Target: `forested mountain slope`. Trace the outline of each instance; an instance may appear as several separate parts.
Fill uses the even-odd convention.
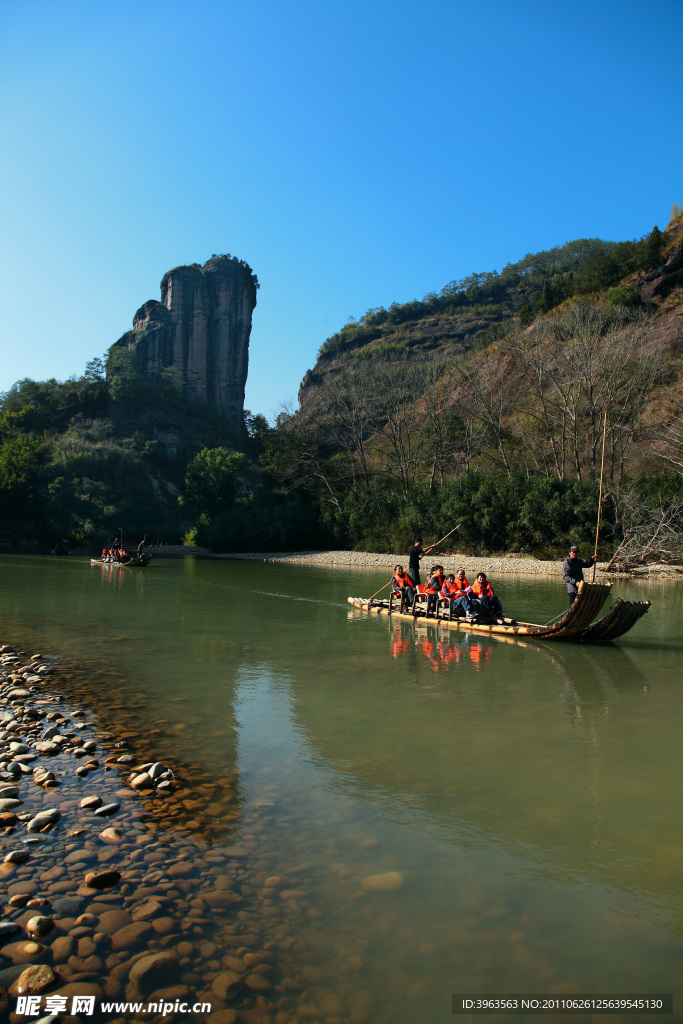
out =
[[[315,366],[302,381],[299,412],[279,419],[276,445],[271,445],[269,469],[282,490],[307,488],[320,504],[322,518],[346,541],[397,550],[420,524],[431,523],[437,534],[458,518],[464,521],[460,534],[473,549],[490,550],[561,543],[590,535],[588,524],[595,517],[604,427],[607,538],[623,540],[635,522],[638,532],[657,502],[672,501],[679,492],[683,458],[683,216],[676,206],[666,232],[654,230],[640,241],[617,243],[583,239],[507,266],[501,273],[473,275],[415,302],[370,311],[357,323],[350,323],[322,345]]]

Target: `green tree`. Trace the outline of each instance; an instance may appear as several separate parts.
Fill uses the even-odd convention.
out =
[[[116,403],[126,406],[133,406],[145,400],[149,390],[147,381],[139,367],[137,360],[133,351],[119,346],[112,346],[106,365],[107,380],[111,397]]]
[[[206,523],[234,502],[239,484],[239,474],[247,460],[244,454],[232,453],[223,447],[202,449],[188,466],[179,503],[183,512]]]

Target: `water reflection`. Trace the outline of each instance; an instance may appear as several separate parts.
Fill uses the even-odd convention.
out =
[[[6,628],[34,649],[65,652],[84,666],[90,704],[106,722],[173,758],[213,787],[210,798],[190,814],[217,851],[248,850],[261,873],[282,875],[311,902],[292,907],[273,938],[307,1011],[338,1002],[343,1020],[444,1020],[451,992],[466,987],[492,992],[572,986],[574,991],[673,987],[680,950],[683,832],[674,808],[683,764],[677,726],[683,707],[678,649],[667,649],[683,622],[680,595],[657,594],[657,614],[626,643],[602,649],[479,636],[347,612],[347,593],[373,593],[383,579],[292,567],[211,563],[165,563],[136,575],[71,565],[65,570],[26,559],[0,565],[0,608]],[[563,596],[559,583],[506,583],[506,601],[527,619],[545,621]],[[372,892],[362,880],[395,871],[403,881],[395,891]],[[217,809],[221,785],[235,773],[239,781],[235,810]]]
[[[479,666],[490,658],[492,650],[491,643],[484,643],[471,635],[442,630],[438,638],[433,627],[425,625],[398,622],[392,624],[393,628],[390,640],[390,649],[392,657],[396,659],[415,656],[426,658],[433,673],[443,671],[457,664],[462,660],[467,659],[475,666]]]

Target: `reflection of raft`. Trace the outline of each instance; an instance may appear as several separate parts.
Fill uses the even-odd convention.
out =
[[[513,622],[507,618],[501,624],[496,620],[486,621],[482,620],[474,621],[461,618],[450,619],[446,611],[440,610],[439,614],[426,615],[423,606],[415,612],[401,611],[393,599],[378,601],[349,597],[348,602],[356,607],[366,611],[412,621],[439,623],[445,627],[482,633],[547,640],[564,640],[591,643],[610,641],[626,633],[649,609],[651,602],[629,602],[619,599],[606,615],[596,622],[592,622],[610,594],[612,584],[590,584],[584,581],[579,584],[579,593],[574,602],[559,621],[546,625]]]
[[[101,559],[90,559],[91,565],[103,565],[111,567],[147,567],[151,560],[151,555],[146,553],[139,558],[133,557],[125,562],[117,562],[105,561]]]

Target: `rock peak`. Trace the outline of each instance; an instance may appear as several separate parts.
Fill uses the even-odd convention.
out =
[[[115,344],[134,351],[141,370],[150,379],[159,379],[163,368],[174,367],[181,378],[184,400],[203,404],[228,420],[232,430],[241,431],[243,423],[244,390],[248,368],[248,352],[252,314],[256,304],[257,279],[248,264],[229,255],[214,255],[202,266],[198,264],[176,267],[165,274],[161,282],[161,301],[149,300],[138,309],[133,320],[133,330],[126,333]]]

